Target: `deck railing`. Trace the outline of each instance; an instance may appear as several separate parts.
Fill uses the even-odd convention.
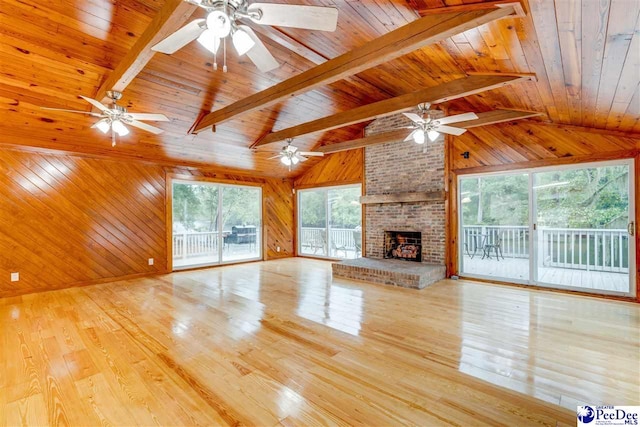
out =
[[[218,231],[212,232],[196,232],[174,233],[173,238],[173,259],[180,259],[210,255],[217,253],[218,243]]]
[[[529,228],[526,226],[463,226],[463,240],[467,252],[474,253],[481,252],[485,244],[496,244],[501,237],[501,247],[502,253],[505,257],[520,258],[529,258]]]
[[[541,228],[541,238],[543,262],[545,266],[588,270],[593,271],[629,272],[629,235],[626,229],[575,229],[553,228]]]
[[[538,255],[544,267],[556,267],[596,271],[629,272],[629,236],[626,229],[581,229],[540,227],[538,235]],[[470,255],[483,254],[484,245],[489,244],[495,245],[501,238],[500,248],[504,257],[519,258],[529,258],[529,228],[525,226],[463,226],[463,241],[465,253]]]
[[[327,255],[327,244],[326,233],[327,229],[323,228],[307,227],[300,228],[300,244],[304,253],[311,253],[319,255]],[[356,247],[354,236],[355,229],[335,228],[330,228],[330,240],[332,249],[341,248],[338,250],[351,250],[355,251]]]

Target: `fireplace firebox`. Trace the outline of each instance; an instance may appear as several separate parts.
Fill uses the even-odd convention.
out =
[[[384,244],[384,258],[393,259],[398,259],[410,261],[421,262],[421,232],[395,231],[384,231],[385,235]]]

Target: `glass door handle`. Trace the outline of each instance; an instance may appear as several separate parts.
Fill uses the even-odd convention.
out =
[[[635,232],[635,224],[633,221],[628,224],[627,230],[630,236],[634,236]]]

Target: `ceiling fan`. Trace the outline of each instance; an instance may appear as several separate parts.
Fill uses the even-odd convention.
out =
[[[230,35],[235,49],[240,56],[246,54],[261,72],[269,72],[280,65],[250,27],[238,22],[243,19],[257,24],[325,31],[335,31],[337,25],[338,9],[331,7],[262,3],[253,3],[249,4],[248,0],[185,0],[208,11],[206,18],[192,21],[152,47],[152,50],[171,55],[192,41],[197,39],[200,44],[214,54],[214,69],[217,69],[216,55],[220,45]],[[226,44],[224,48],[225,62],[222,70],[226,73]]]
[[[414,130],[405,138],[405,142],[413,139],[417,144],[424,144],[427,136],[432,143],[439,137],[440,133],[449,134],[459,136],[466,132],[466,129],[451,126],[447,126],[448,124],[471,120],[475,120],[479,118],[474,112],[460,114],[441,118],[432,118],[430,109],[431,103],[426,103],[418,105],[419,114],[411,113],[402,113],[415,123],[411,126],[406,128]]]
[[[42,109],[75,113],[85,114],[100,118],[101,119],[90,127],[97,128],[105,134],[111,130],[112,142],[113,147],[116,143],[116,134],[121,137],[129,134],[129,129],[124,125],[130,125],[154,134],[160,134],[164,130],[142,122],[147,120],[154,121],[170,121],[164,114],[144,113],[129,113],[125,107],[117,105],[117,101],[122,98],[122,93],[117,91],[107,91],[107,97],[111,99],[112,103],[111,107],[106,106],[97,100],[80,95],[80,97],[91,104],[98,109],[101,113],[83,111],[44,107]]]
[[[298,148],[292,145],[293,139],[289,137],[286,141],[287,143],[278,154],[269,158],[270,159],[280,158],[280,161],[291,169],[291,166],[306,161],[308,156],[324,156],[324,153],[320,152],[304,152],[298,151]]]

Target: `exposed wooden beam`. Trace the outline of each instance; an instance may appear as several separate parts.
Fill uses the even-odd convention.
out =
[[[398,129],[391,131],[371,136],[348,141],[315,148],[314,151],[321,152],[328,154],[370,146],[379,144],[402,141],[407,137],[410,131],[406,129]],[[497,110],[481,113],[477,113],[478,119],[473,121],[461,122],[453,124],[451,126],[466,128],[470,128],[478,126],[483,126],[537,116],[545,114],[527,111],[511,110]]]
[[[111,90],[123,91],[142,70],[155,54],[150,48],[166,37],[185,23],[198,7],[182,0],[166,0],[163,6],[153,19],[147,28],[134,45],[101,85],[96,94],[96,99],[103,100],[106,96],[106,91]]]
[[[231,119],[241,114],[268,107],[284,99],[336,81],[404,55],[418,49],[495,20],[516,13],[514,7],[506,7],[497,9],[450,13],[423,17],[367,43],[360,47],[314,67],[290,79],[206,115],[195,127],[195,132],[200,132],[212,126]]]
[[[305,61],[318,65],[327,62],[329,58],[314,50],[308,46],[295,39],[276,27],[261,25],[252,25],[255,32],[269,39],[296,54]],[[356,75],[345,77],[345,80],[372,90],[392,96],[389,92],[380,88],[366,80]]]
[[[251,25],[255,32],[271,40],[285,48],[297,54],[303,58],[317,65],[327,62],[328,58],[304,44],[293,38],[278,28],[266,25]]]
[[[314,148],[314,151],[328,154],[355,149],[380,144],[401,141],[408,136],[410,130],[406,129],[398,129],[392,131],[352,140]]]
[[[416,108],[418,104],[426,102],[435,104],[475,94],[518,82],[529,81],[531,77],[491,75],[486,76],[475,75],[451,81],[434,87],[421,89],[414,92],[385,100],[362,106],[326,117],[268,134],[252,145],[251,148],[316,132],[329,130],[365,121]]]
[[[452,126],[468,129],[476,127],[489,125],[540,116],[544,116],[547,114],[538,112],[507,109],[499,109],[497,110],[477,114],[479,118],[477,120],[473,120],[452,124]]]
[[[442,201],[446,200],[446,195],[445,191],[434,191],[430,192],[411,192],[376,195],[366,195],[360,197],[360,204],[377,204],[398,203],[421,202]]]
[[[519,2],[515,2],[512,0],[499,0],[495,1],[490,1],[457,5],[433,8],[419,8],[417,11],[420,16],[434,15],[439,14],[462,11],[481,10],[491,9],[497,7],[514,7],[516,11],[515,17],[522,17],[526,16],[523,5]]]

